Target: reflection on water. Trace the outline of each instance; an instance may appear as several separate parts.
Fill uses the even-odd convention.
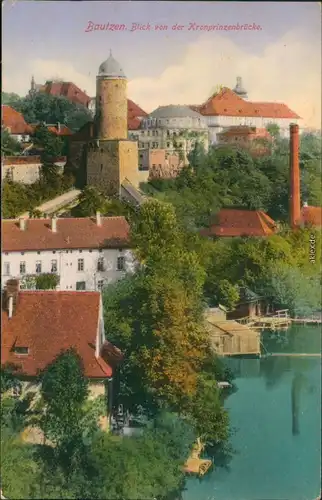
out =
[[[229,411],[232,425],[236,430],[232,437],[231,442],[234,451],[228,467],[221,467],[220,455],[215,470],[201,480],[189,479],[183,496],[184,500],[315,500],[320,490],[321,435],[321,359],[317,357],[293,357],[292,356],[270,357],[259,359],[231,359],[226,361],[236,375],[237,392],[228,398],[226,406]],[[296,326],[286,332],[263,335],[263,342],[269,353],[321,353],[321,331],[319,327]]]

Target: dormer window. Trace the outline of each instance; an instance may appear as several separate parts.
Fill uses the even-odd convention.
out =
[[[15,348],[14,346],[14,352],[15,354],[26,355],[29,353],[29,348],[27,347],[21,347],[16,346]]]

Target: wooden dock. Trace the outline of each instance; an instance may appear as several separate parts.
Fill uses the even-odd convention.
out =
[[[322,358],[322,354],[320,353],[269,353],[265,355],[262,356],[265,357],[318,357]]]
[[[292,319],[289,317],[288,310],[279,310],[272,315],[247,317],[237,320],[240,324],[244,325],[251,329],[259,331],[264,330],[273,330],[271,331],[279,330],[283,330],[288,329],[292,322]]]
[[[184,472],[190,474],[195,474],[199,476],[203,476],[210,469],[213,464],[211,460],[207,459],[200,459],[200,455],[204,448],[204,446],[198,437],[196,444],[193,447],[191,454],[184,466]]]
[[[322,319],[320,318],[292,318],[292,322],[296,324],[309,325],[317,325],[322,324]]]

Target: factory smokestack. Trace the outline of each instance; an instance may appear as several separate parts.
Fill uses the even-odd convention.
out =
[[[300,199],[300,179],[299,156],[299,126],[296,124],[291,124],[290,127],[290,188],[289,207],[290,225],[293,229],[300,225],[301,212]]]

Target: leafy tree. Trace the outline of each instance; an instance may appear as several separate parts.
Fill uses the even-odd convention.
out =
[[[221,304],[229,310],[233,310],[238,302],[239,298],[239,289],[237,285],[232,285],[228,280],[224,280],[212,282],[212,276],[210,276],[206,283],[205,290],[206,295],[210,298],[211,305],[216,305]]]
[[[21,98],[18,94],[5,92],[2,91],[1,94],[2,100],[2,104],[5,105],[13,106],[16,104],[20,102]]]
[[[5,436],[1,435],[1,452],[0,456],[2,489],[7,498],[23,499],[26,498],[36,498],[33,496],[34,490],[34,485],[38,478],[38,465],[34,459],[33,454],[33,447],[30,445],[22,444],[16,436]]]
[[[1,151],[2,155],[7,156],[12,156],[20,154],[22,152],[22,148],[20,143],[12,136],[10,134],[7,130],[2,128],[1,133],[2,138],[1,143]]]
[[[46,126],[42,123],[36,127],[33,138],[34,144],[41,146],[43,150],[42,157],[43,160],[57,157],[62,155],[64,146],[64,143],[61,137],[57,137],[54,133],[50,132]]]
[[[280,263],[277,263],[268,273],[262,289],[267,296],[270,297],[275,307],[288,309],[292,315],[303,317],[308,317],[315,312],[320,309],[321,301],[321,280],[319,275],[311,276],[306,276],[300,269]]]
[[[273,123],[271,123],[266,126],[266,129],[274,139],[276,139],[280,138],[280,129],[278,125]]]
[[[36,276],[36,289],[43,290],[55,290],[57,287],[59,283],[59,277],[57,274],[51,273],[45,273],[47,274],[43,274]]]
[[[77,206],[72,209],[72,215],[76,217],[88,217],[93,216],[99,211],[102,215],[111,216],[127,215],[129,212],[129,207],[119,199],[108,198],[93,186],[86,186],[83,190],[79,198],[79,202]]]
[[[58,356],[45,370],[41,376],[41,394],[46,407],[46,411],[41,421],[41,427],[46,437],[56,445],[57,449],[65,451],[76,443],[81,435],[81,419],[83,415],[83,407],[88,395],[88,383],[84,376],[82,362],[79,356],[73,349],[69,349]]]
[[[211,444],[218,444],[227,441],[229,437],[229,420],[227,411],[223,407],[219,389],[213,377],[206,374],[201,374],[198,379],[197,391],[189,403],[187,411],[189,417],[202,441]]]
[[[64,97],[60,96],[52,96],[43,92],[39,92],[33,96],[28,96],[19,100],[11,104],[13,108],[22,113],[27,123],[39,123],[44,122],[48,124],[53,124],[60,123],[64,124],[73,131],[77,131],[86,123],[92,119],[92,116],[88,109],[81,105],[76,104]]]
[[[181,489],[183,485],[183,477],[182,468],[189,452],[194,439],[194,434],[189,425],[174,415],[165,414],[155,420],[150,428],[144,431],[143,435],[136,437],[117,439],[105,434],[98,435],[93,445],[93,459],[98,475],[97,480],[101,486],[101,498],[114,500],[143,498],[150,499],[156,498],[161,499],[169,498],[170,494]],[[108,460],[105,459],[108,449]]]

